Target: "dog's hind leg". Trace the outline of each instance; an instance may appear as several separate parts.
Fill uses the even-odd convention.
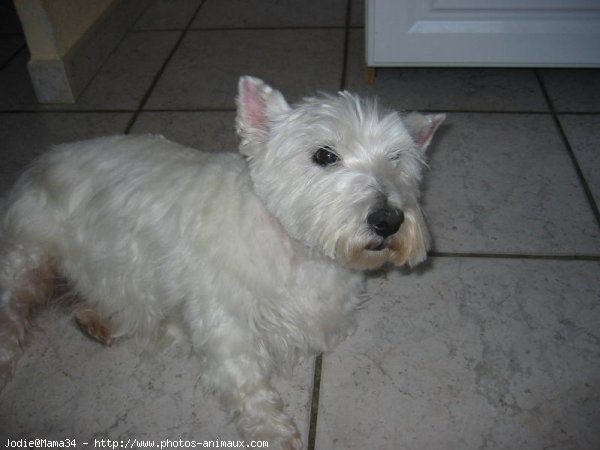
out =
[[[83,300],[77,299],[71,304],[72,314],[77,324],[84,334],[106,346],[111,346],[113,342],[110,326],[97,312],[97,311],[90,307]]]
[[[52,298],[56,275],[54,261],[38,249],[27,249],[19,245],[5,246],[0,249],[0,259],[1,263],[0,272],[0,389],[4,386],[12,374],[16,360],[21,352],[26,333],[32,313],[36,306],[46,303]]]

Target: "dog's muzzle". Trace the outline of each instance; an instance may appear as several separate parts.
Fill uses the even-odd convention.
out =
[[[404,220],[404,215],[403,211],[389,206],[385,206],[370,213],[367,217],[367,222],[373,232],[377,235],[383,238],[386,238],[394,234],[398,231]]]

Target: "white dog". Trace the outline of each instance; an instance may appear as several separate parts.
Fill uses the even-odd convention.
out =
[[[56,279],[62,279],[76,295],[72,305],[75,318],[85,331],[105,344],[126,336],[157,336],[185,330],[203,361],[202,374],[208,386],[215,389],[245,438],[271,441],[271,448],[301,448],[300,436],[269,381],[272,371],[293,365],[301,356],[326,350],[347,334],[362,286],[361,272],[388,264],[413,266],[425,259],[430,239],[417,201],[425,150],[444,116],[380,112],[374,102],[363,101],[348,93],[310,98],[291,108],[280,93],[256,78],[244,77],[239,82],[236,127],[241,140],[240,153],[204,153],[177,145],[159,136],[115,136],[59,146],[37,160],[20,179],[9,197],[2,221],[0,255],[0,386],[8,380],[22,343],[32,307],[50,300]]]

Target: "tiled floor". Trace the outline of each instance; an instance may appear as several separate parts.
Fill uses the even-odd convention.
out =
[[[410,273],[400,271],[368,279],[368,305],[358,316],[359,330],[330,354],[306,362],[290,380],[276,380],[309,449],[411,449],[415,450],[528,449],[600,449],[600,78],[600,71],[531,69],[381,69],[374,86],[365,85],[362,2],[358,0],[157,0],[135,24],[74,106],[37,106],[26,72],[27,51],[17,25],[3,8],[0,39],[0,189],[4,194],[23,166],[50,144],[111,133],[154,132],[209,151],[235,150],[233,97],[238,76],[247,72],[264,78],[295,100],[316,90],[335,91],[341,88],[376,95],[392,108],[448,112],[448,119],[429,153],[431,170],[425,183],[424,204],[436,242],[428,264]],[[93,443],[94,439],[237,439],[236,431],[197,382],[203,371],[193,357],[168,351],[150,356],[129,345],[106,349],[84,338],[60,311],[43,311],[13,380],[0,395],[0,440],[42,437]]]

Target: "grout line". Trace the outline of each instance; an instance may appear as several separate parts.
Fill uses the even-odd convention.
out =
[[[105,57],[104,59],[83,87],[76,96],[76,102],[84,95],[86,91],[92,84],[95,80],[101,73],[103,69],[108,63],[113,55],[120,49],[120,47],[127,38],[130,32],[133,28],[144,12],[145,8],[142,8],[141,10],[132,22],[130,26],[121,37],[119,41]]]
[[[46,106],[42,108],[28,109],[0,109],[0,114],[27,114],[50,113],[134,113],[138,111],[138,108],[132,109],[83,109],[71,108],[55,109],[51,106]],[[420,109],[419,111],[426,113],[468,114],[512,115],[541,115],[552,116],[552,112],[528,111],[491,111],[440,109]],[[154,108],[144,109],[143,112],[165,113],[178,112],[186,113],[187,112],[228,112],[235,111],[235,108],[215,108],[208,107],[204,108]],[[600,111],[596,112],[586,112],[560,113],[560,115],[565,116],[569,115],[574,116],[596,116],[600,115]]]
[[[321,353],[315,358],[313,383],[311,404],[309,426],[307,441],[307,450],[314,450],[316,445],[316,436],[318,420],[318,415],[320,395],[323,354]],[[346,79],[349,42],[349,28],[351,12],[351,0],[347,0],[346,9],[346,15],[342,61],[342,67],[340,83],[340,90],[344,90],[346,86]]]
[[[142,111],[146,103],[167,66],[178,49],[181,43],[187,34],[193,22],[204,4],[207,0],[203,0],[198,6],[192,15],[185,28],[174,45],[171,51],[168,55],[160,68],[155,75],[140,103],[137,109],[132,116],[124,130],[124,134],[128,134]]]
[[[545,99],[545,100],[550,111],[553,115],[555,113],[555,109],[554,104],[551,98],[540,73],[538,69],[534,67],[533,71],[539,86]]]
[[[471,110],[463,109],[419,109],[420,112],[428,113],[432,112],[454,114],[487,114],[494,115],[492,114],[503,115],[549,115],[553,114],[549,111],[529,110],[479,110],[475,109]]]
[[[132,109],[102,109],[98,110],[78,109],[37,109],[29,110],[25,109],[23,110],[0,110],[0,114],[63,114],[67,113],[76,114],[89,114],[112,113],[133,113],[138,110]]]
[[[278,31],[287,30],[343,30],[347,29],[356,30],[364,29],[364,26],[341,25],[341,26],[325,26],[285,26],[277,27],[279,26],[267,27],[268,26],[260,27],[234,27],[196,28],[190,28],[189,31],[204,31],[208,32],[217,31],[243,31],[247,30],[256,31],[267,31],[274,30]],[[185,28],[149,28],[147,29],[137,29],[131,30],[131,33],[178,31],[185,31]]]
[[[311,30],[343,30],[347,28],[344,24],[340,26],[293,26],[271,27],[226,27],[204,28],[191,28],[190,31],[204,31],[208,32],[217,31],[267,31],[273,30],[274,31],[283,31],[288,30],[292,31]]]
[[[236,108],[232,107],[231,108],[223,107],[225,108],[211,107],[205,108],[183,108],[171,109],[151,108],[145,109],[144,112],[164,113],[175,112],[180,112],[184,113],[189,112],[236,112]]]
[[[307,450],[315,450],[318,413],[320,394],[322,367],[323,355],[321,352],[315,359],[314,369],[313,388],[311,404],[309,427],[307,442]]]
[[[600,210],[579,163],[567,137],[559,118],[556,114],[553,114],[554,121],[564,145],[571,160],[580,182],[581,186],[583,189],[589,205],[596,220],[598,226],[600,227]]]
[[[600,114],[600,111],[557,111],[556,114],[559,115],[563,115],[576,116],[580,115],[581,116],[592,115],[596,115]]]
[[[63,112],[78,113],[127,112],[137,112],[139,108],[131,109],[87,109],[67,108],[48,106],[42,108],[22,109],[0,109],[0,114],[7,113],[59,113]],[[420,109],[421,112],[426,113],[470,114],[509,115],[544,115],[551,116],[555,113],[540,111],[528,111],[524,110],[520,111],[515,111],[508,110],[504,111],[498,110],[464,110],[442,109]],[[235,108],[202,107],[197,108],[160,108],[144,109],[143,112],[214,112],[235,111]],[[594,111],[590,112],[562,112],[556,113],[562,115],[580,115],[589,116],[600,115],[600,111]]]
[[[164,33],[173,32],[181,32],[185,31],[185,28],[157,28],[155,29],[133,29],[129,31],[129,32],[133,34],[152,33],[157,33],[166,32]]]
[[[345,28],[343,49],[342,62],[342,69],[340,83],[340,90],[345,90],[347,83],[347,68],[349,48],[349,38],[350,32],[349,28],[352,9],[352,4],[351,0],[347,0],[346,9]]]
[[[581,186],[584,192],[597,224],[600,228],[600,211],[598,205],[595,200],[592,192],[571,145],[569,141],[555,109],[554,104],[544,83],[541,75],[538,69],[535,69],[534,72],[543,93],[545,97],[552,114],[552,117],[560,137],[575,170]]]
[[[0,114],[33,114],[56,113],[134,113],[138,112],[138,108],[132,109],[71,109],[67,108],[63,109],[55,109],[47,108],[41,109],[30,109],[0,110]],[[142,112],[165,113],[180,113],[203,112],[236,112],[235,108],[202,108],[188,109],[184,108],[174,109],[158,109],[146,109]]]
[[[600,261],[600,255],[566,255],[522,254],[516,253],[512,254],[506,253],[467,252],[444,252],[432,251],[428,253],[428,257],[453,258],[463,258],[486,259],[513,259],[536,260],[572,261]]]
[[[27,48],[27,44],[23,44],[17,48],[13,53],[13,54],[8,57],[0,66],[0,71],[4,69],[6,67],[18,56],[20,52]]]

